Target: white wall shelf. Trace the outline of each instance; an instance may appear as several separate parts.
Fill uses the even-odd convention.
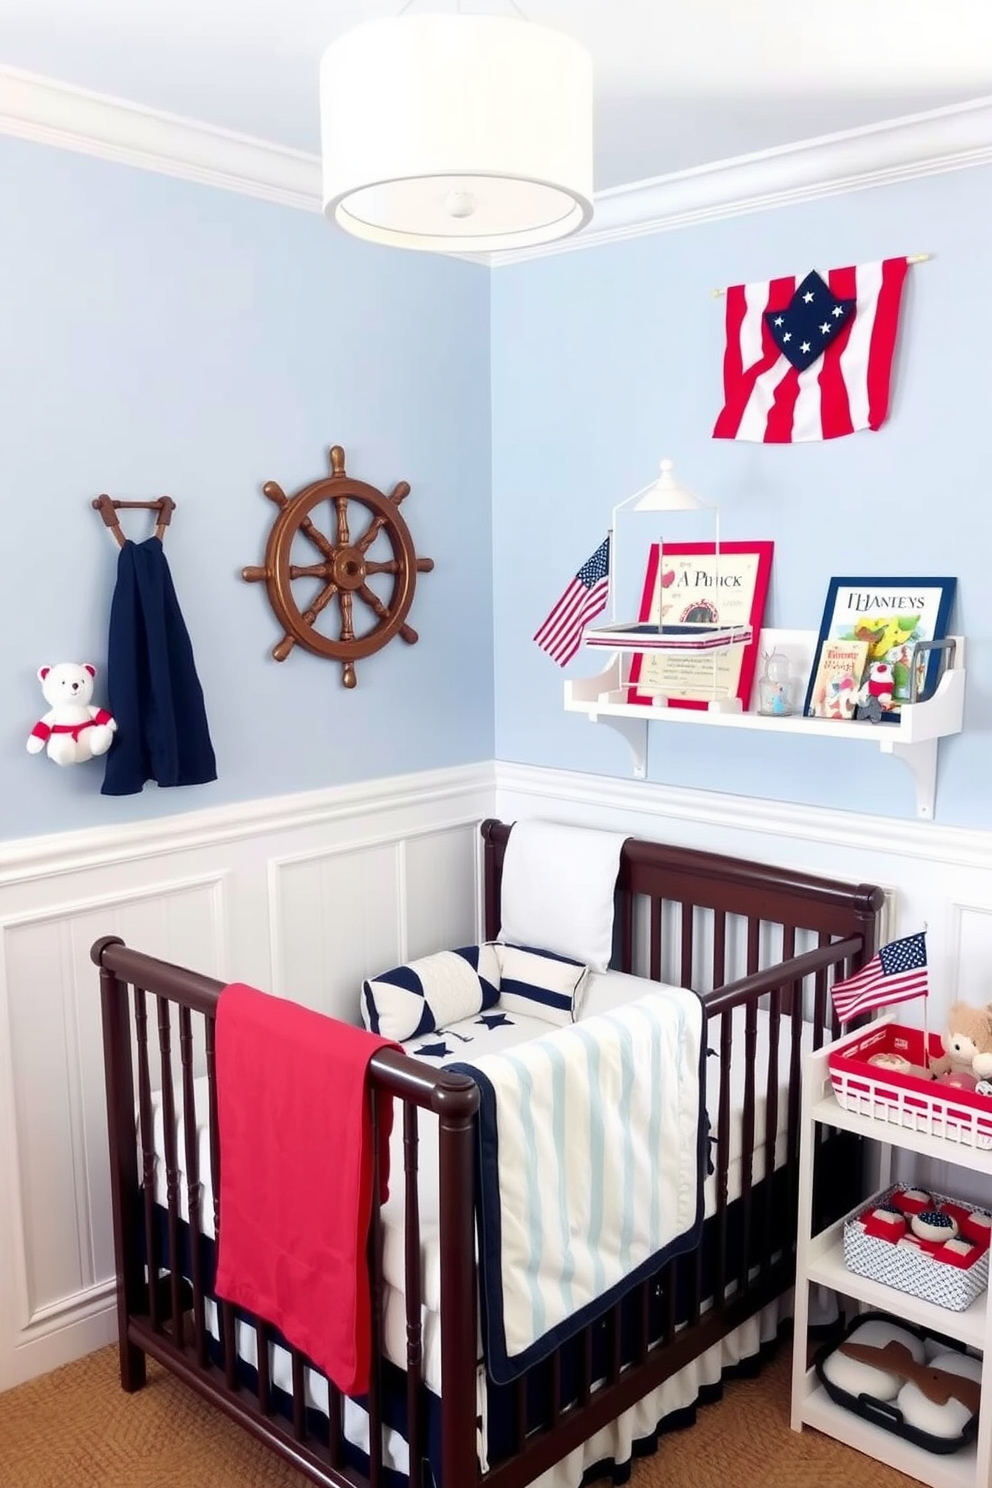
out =
[[[965,677],[963,639],[957,636],[953,664],[945,670],[932,699],[902,707],[898,723],[873,723],[857,720],[846,721],[804,717],[798,712],[786,717],[765,716],[753,711],[722,711],[627,703],[630,653],[616,653],[602,674],[565,682],[564,710],[585,715],[591,722],[604,723],[621,734],[631,748],[634,778],[646,778],[649,729],[653,723],[687,727],[710,727],[753,730],[790,736],[827,737],[876,746],[881,752],[904,760],[915,782],[917,815],[932,820],[935,796],[938,739],[960,732],[963,724]],[[795,703],[801,709],[817,640],[817,632],[764,630],[759,640],[760,652],[777,650],[789,655],[797,681]]]
[[[847,1269],[843,1253],[844,1218],[814,1235],[812,1227],[813,1166],[818,1145],[816,1126],[825,1125],[857,1133],[879,1144],[885,1171],[894,1149],[909,1150],[973,1172],[992,1173],[992,1153],[850,1112],[839,1105],[832,1092],[828,1067],[829,1051],[861,1035],[855,1033],[804,1057],[800,1129],[799,1201],[791,1423],[796,1432],[810,1425],[934,1488],[988,1488],[992,1466],[992,1310],[988,1288],[966,1309],[957,1313]],[[808,1362],[809,1288],[817,1284],[870,1309],[883,1311],[959,1341],[982,1354],[981,1403],[977,1440],[967,1449],[945,1456],[931,1453],[856,1415],[831,1400]],[[851,1214],[859,1213],[870,1196],[867,1192]],[[967,1198],[967,1179],[961,1179],[965,1191],[956,1196]]]

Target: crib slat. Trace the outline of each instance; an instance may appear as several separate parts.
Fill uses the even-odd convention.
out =
[[[205,1015],[205,1046],[208,1089],[209,1141],[213,1220],[215,1243],[219,1242],[220,1222],[221,1165],[216,1077],[216,1024],[214,1015]],[[229,1391],[234,1392],[237,1388],[237,1366],[234,1306],[218,1298],[216,1302],[226,1384]]]
[[[262,1319],[255,1319],[257,1395],[259,1410],[263,1417],[270,1413],[270,1375],[269,1350],[270,1328]]]
[[[527,1377],[525,1373],[517,1378],[514,1388],[514,1430],[516,1451],[519,1456],[524,1450],[526,1441],[528,1422],[527,1397]]]
[[[681,978],[680,985],[687,988],[692,986],[693,978],[694,950],[694,908],[691,903],[685,902],[681,906]]]
[[[179,1016],[184,1138],[193,1295],[194,1340],[198,1363],[202,1369],[207,1366],[208,1354],[205,1322],[201,1248],[201,1220],[202,1186],[199,1177],[198,1135],[194,1085],[192,1016],[188,1007],[180,1006]]]
[[[774,1163],[778,1121],[778,1075],[782,990],[777,989],[771,993],[768,1020],[768,1061],[766,1087],[765,1150],[766,1154],[765,1174],[764,1219],[761,1249],[761,1273],[763,1280],[771,1267],[775,1234],[775,1204]]]
[[[714,990],[721,988],[726,985],[727,935],[727,916],[724,910],[713,910],[712,955],[712,986]]]
[[[783,924],[783,934],[781,959],[784,961],[796,956],[796,926]],[[792,1009],[791,993],[784,993],[781,1011],[786,1015],[791,1015]]]
[[[549,1393],[550,1403],[549,1428],[554,1431],[560,1420],[562,1388],[561,1353],[560,1348],[554,1350],[550,1360],[550,1372]]]
[[[405,1298],[406,1302],[407,1364],[406,1390],[407,1394],[407,1438],[409,1454],[411,1485],[420,1488],[422,1451],[421,1408],[422,1358],[421,1257],[418,1174],[418,1115],[416,1106],[406,1100],[403,1104],[403,1134],[405,1201]]]
[[[593,1334],[591,1324],[582,1330],[580,1342],[578,1396],[579,1404],[583,1406],[587,1404],[590,1396],[592,1381],[593,1363]]]
[[[690,1259],[691,1274],[689,1322],[691,1326],[696,1326],[699,1322],[702,1312],[703,1290],[703,1248],[701,1244],[695,1247]]]
[[[745,1085],[742,1118],[741,1198],[742,1239],[738,1282],[741,1295],[747,1292],[753,1216],[752,1191],[753,1193],[756,1095],[757,1007],[753,1000],[748,1000],[745,1011],[744,1061]],[[751,915],[747,922],[746,957],[746,973],[753,976],[760,966],[761,933],[761,920]]]
[[[796,1212],[798,1196],[797,1186],[799,1153],[802,1042],[803,1026],[803,982],[793,985],[792,996],[791,1039],[787,1111],[786,1168],[788,1175],[787,1213],[791,1215]]]
[[[630,973],[633,969],[634,955],[634,896],[628,892],[619,896],[620,952],[620,970]]]
[[[668,1261],[663,1274],[666,1299],[666,1314],[663,1341],[667,1345],[674,1337],[678,1321],[676,1261]]]
[[[368,1241],[371,1296],[371,1355],[368,1399],[369,1421],[369,1488],[380,1488],[383,1480],[381,1363],[383,1355],[381,1177],[380,1150],[380,1114],[378,1097],[374,1088],[369,1091],[370,1135],[372,1158],[372,1191],[371,1218]]]
[[[662,950],[663,900],[654,896],[650,901],[649,958],[649,977],[654,980],[661,980]]]
[[[328,1454],[330,1465],[334,1468],[340,1468],[342,1464],[342,1443],[343,1439],[342,1420],[342,1396],[340,1390],[328,1379]]]
[[[611,1310],[610,1316],[611,1340],[611,1354],[610,1377],[612,1381],[620,1377],[622,1365],[622,1322],[621,1306],[618,1302]]]
[[[824,1032],[827,1021],[827,970],[824,968],[814,974],[813,1045],[813,1050],[820,1049],[824,1041]],[[830,943],[830,936],[828,932],[821,932],[818,938],[818,947],[822,947]]]
[[[757,1029],[758,1011],[755,1001],[747,1002],[745,1013],[744,1054],[745,1085],[742,1111],[741,1204],[741,1241],[738,1280],[739,1293],[743,1295],[747,1291],[753,1218],[752,1209],[756,1107],[755,1074],[757,1051]]]
[[[731,1077],[733,1026],[733,1010],[722,1013],[720,1017],[720,1074],[717,1131],[717,1168],[716,1179],[717,1201],[717,1217],[716,1274],[714,1279],[713,1294],[715,1305],[722,1305],[727,1283],[727,1218],[731,1115]]]
[[[650,1317],[653,1280],[649,1278],[640,1284],[638,1291],[639,1301],[638,1332],[637,1352],[636,1357],[639,1364],[646,1358],[651,1339]]]
[[[147,1007],[145,991],[136,985],[134,989],[135,1003],[135,1024],[138,1060],[139,1120],[140,1129],[148,1284],[148,1308],[150,1324],[155,1333],[161,1331],[158,1281],[160,1262],[154,1193],[155,1157],[149,1055]]]
[[[141,1195],[135,1121],[135,1084],[129,984],[100,964],[101,1009],[108,1130],[114,1243],[118,1280],[116,1304],[121,1388],[131,1394],[146,1384],[146,1354],[128,1340],[128,1319],[146,1312],[145,1264],[141,1244]]]
[[[185,1349],[185,1333],[182,1306],[182,1273],[179,1244],[179,1203],[180,1181],[177,1155],[175,1097],[171,1059],[171,1002],[166,996],[157,996],[162,1091],[162,1104],[167,1191],[169,1263],[169,1279],[173,1341],[180,1350]]]
[[[308,1437],[306,1407],[305,1372],[304,1357],[295,1346],[291,1351],[293,1424],[294,1436],[298,1442],[306,1442]]]

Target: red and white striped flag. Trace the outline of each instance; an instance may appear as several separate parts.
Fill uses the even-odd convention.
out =
[[[609,535],[577,571],[533,638],[539,646],[561,666],[566,665],[579,649],[584,629],[606,606],[609,593],[610,540]]]
[[[806,276],[801,282],[796,275],[728,288],[726,296],[726,347],[724,361],[724,404],[712,437],[769,443],[823,441],[866,429],[877,430],[887,417],[891,374],[902,289],[908,266],[905,256]]]
[[[843,1024],[869,1010],[928,995],[928,977],[925,932],[919,932],[883,946],[870,961],[850,978],[834,984],[831,993],[838,1020]]]

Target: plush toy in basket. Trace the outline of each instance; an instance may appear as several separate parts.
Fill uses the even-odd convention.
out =
[[[985,1077],[992,1074],[992,1009],[978,1009],[962,1002],[952,1005],[944,1032],[940,1037],[884,1019],[843,1040],[827,1057],[834,1094],[841,1105],[860,1114],[984,1149],[992,1148],[992,1080]]]
[[[831,1343],[821,1350],[815,1361],[816,1372],[831,1399],[857,1415],[933,1453],[953,1453],[970,1444],[977,1431],[982,1362],[950,1340],[883,1313],[864,1313],[854,1318],[839,1343]]]
[[[850,1270],[953,1311],[965,1310],[987,1287],[992,1216],[987,1211],[923,1190],[896,1184],[877,1195],[844,1226],[844,1261]]]

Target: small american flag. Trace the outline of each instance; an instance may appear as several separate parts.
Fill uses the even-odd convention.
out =
[[[712,437],[757,442],[798,442],[827,440],[867,429],[877,430],[886,419],[901,298],[908,261],[903,257],[849,267],[733,286],[726,291],[725,404],[717,420]]]
[[[928,980],[925,932],[920,932],[883,946],[871,960],[852,977],[833,985],[832,994],[836,1015],[843,1025],[866,1011],[928,994]]]
[[[567,665],[579,648],[585,626],[603,611],[608,600],[610,540],[609,535],[578,570],[532,639],[560,666]]]

